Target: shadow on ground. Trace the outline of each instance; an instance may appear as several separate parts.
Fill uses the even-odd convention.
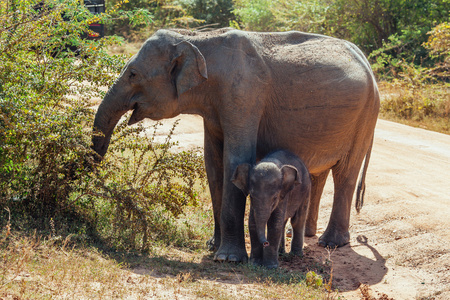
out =
[[[318,237],[305,238],[306,245],[304,252],[304,257],[295,257],[289,261],[284,261],[280,266],[287,270],[306,272],[310,270],[323,274],[325,279],[330,280],[332,273],[332,287],[342,292],[356,290],[361,283],[371,285],[378,283],[382,281],[387,272],[386,261],[374,247],[369,243],[367,238],[363,235],[359,235],[356,239],[357,243],[352,243],[336,249],[326,249],[317,244]]]
[[[331,250],[320,247],[317,243],[317,237],[307,238],[303,257],[284,255],[280,257],[280,267],[276,270],[270,270],[248,264],[218,263],[213,261],[213,254],[206,252],[202,257],[197,254],[187,253],[180,250],[178,255],[159,255],[123,254],[119,256],[111,255],[115,260],[127,266],[130,271],[139,275],[149,275],[155,277],[175,277],[187,274],[193,279],[209,280],[237,284],[260,283],[269,280],[274,283],[293,283],[303,281],[307,272],[312,271],[324,278],[325,284],[332,280],[332,288],[342,292],[356,290],[361,283],[372,285],[381,282],[387,271],[384,258],[368,242],[366,237],[362,235],[357,237],[357,243]]]

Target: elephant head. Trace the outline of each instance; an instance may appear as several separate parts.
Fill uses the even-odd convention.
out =
[[[272,162],[261,162],[252,168],[251,165],[245,163],[238,166],[235,171],[232,178],[232,182],[247,195],[250,193],[251,205],[254,215],[255,224],[257,237],[261,244],[265,247],[269,246],[266,236],[265,231],[267,224],[272,213],[280,204],[285,197],[296,185],[301,183],[297,168],[291,165],[285,165],[279,166]],[[278,221],[283,222],[286,220],[279,220]]]
[[[183,96],[190,90],[207,80],[208,76],[205,59],[197,47],[188,41],[180,40],[181,35],[166,31],[160,31],[148,39],[136,55],[126,64],[119,77],[106,94],[97,111],[94,122],[94,130],[101,133],[93,136],[93,148],[100,156],[104,156],[107,150],[113,130],[120,119],[127,111],[133,110],[129,125],[136,123],[145,118],[156,120],[173,117],[187,109],[187,103],[183,103]]]

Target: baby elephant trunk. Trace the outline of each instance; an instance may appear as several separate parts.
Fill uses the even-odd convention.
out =
[[[265,233],[265,223],[264,226],[256,226],[258,227],[257,230],[258,238],[263,247],[267,247],[271,244],[267,241]]]

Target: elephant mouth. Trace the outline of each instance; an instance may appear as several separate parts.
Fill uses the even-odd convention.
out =
[[[166,118],[170,118],[174,116],[170,115],[164,115],[164,112],[158,111],[158,107],[152,107],[145,103],[135,103],[131,109],[133,111],[128,123],[129,126],[137,123],[141,121],[146,118],[149,118],[155,121],[158,121]]]
[[[133,112],[128,122],[129,127],[130,126],[137,123],[145,118],[143,111],[141,107],[138,103],[135,103],[132,108]]]

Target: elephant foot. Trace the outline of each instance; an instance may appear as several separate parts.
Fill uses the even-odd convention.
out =
[[[254,265],[260,266],[263,265],[263,259],[261,258],[257,258],[251,257],[250,259],[250,263]]]
[[[327,229],[324,233],[319,239],[318,244],[323,247],[334,248],[340,247],[345,245],[349,243],[350,239],[350,235],[348,231],[343,233],[340,233],[333,230],[329,230]]]
[[[268,269],[275,269],[279,267],[278,261],[265,261],[261,258],[250,258],[250,263],[251,263],[256,266],[262,266]]]
[[[292,249],[290,252],[290,254],[297,256],[298,256],[302,257],[303,255],[303,249]]]
[[[248,263],[248,256],[245,247],[238,247],[234,245],[221,245],[219,249],[217,251],[214,257],[214,261],[224,262]]]
[[[266,267],[268,269],[274,269],[278,268],[279,264],[278,266],[278,262],[274,263],[272,262],[268,262],[270,263],[264,263],[264,267]]]

